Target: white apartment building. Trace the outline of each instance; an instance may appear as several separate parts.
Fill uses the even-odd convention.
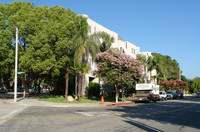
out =
[[[149,56],[151,56],[151,52],[140,52],[140,47],[135,46],[135,45],[130,42],[126,41],[123,41],[123,38],[118,35],[117,33],[106,28],[96,22],[92,20],[86,15],[81,15],[87,18],[88,18],[87,21],[89,25],[89,35],[90,35],[96,32],[105,32],[114,38],[114,43],[111,44],[111,48],[116,48],[120,51],[126,54],[132,56],[130,57],[136,58],[137,53],[138,54],[142,54],[148,57]],[[83,95],[85,94],[86,86],[87,88],[88,84],[90,81],[99,83],[99,79],[95,77],[92,75],[92,71],[96,70],[97,66],[96,62],[92,62],[92,60],[93,59],[89,58],[89,64],[91,68],[91,70],[88,74],[87,73],[83,79]],[[146,73],[146,77],[147,81],[145,82],[150,82],[149,79],[150,81],[150,73],[149,71],[147,75]],[[153,74],[151,74],[152,76],[154,73],[153,71]],[[103,83],[102,81],[101,84]]]
[[[148,71],[147,67],[145,66],[144,65],[143,76],[144,74],[144,79],[145,83],[156,83],[157,82],[156,78],[155,81],[152,77],[151,79],[151,76],[155,76],[156,74],[156,70],[155,69],[151,71]],[[151,52],[140,52],[140,53],[143,57],[144,55],[147,61],[148,57],[152,56]]]

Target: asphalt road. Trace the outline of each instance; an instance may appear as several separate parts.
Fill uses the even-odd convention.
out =
[[[123,106],[113,107],[73,108],[68,108],[36,107],[27,107],[23,110],[18,112],[14,117],[10,118],[0,118],[0,121],[5,121],[0,124],[0,132],[52,132],[75,131],[87,132],[90,131],[100,132],[102,131],[106,132],[113,131],[128,131],[133,132],[150,131],[163,131],[178,132],[176,131],[191,132],[200,131],[200,99],[193,97],[186,97],[185,99],[179,100],[172,100],[154,103],[140,103],[131,105]]]

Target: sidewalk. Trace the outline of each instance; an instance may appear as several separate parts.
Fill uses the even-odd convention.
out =
[[[99,107],[114,106],[118,106],[130,104],[133,104],[133,102],[120,102],[116,104],[113,102],[104,102],[104,104],[100,104],[102,103],[100,101],[96,103],[57,103],[42,101],[38,101],[38,98],[36,97],[28,97],[26,98],[18,98],[18,100],[15,104],[13,99],[0,99],[0,102],[4,103],[8,103],[17,105],[28,106],[39,106],[56,107]]]

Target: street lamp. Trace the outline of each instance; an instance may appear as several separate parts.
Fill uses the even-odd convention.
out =
[[[16,43],[15,47],[16,45],[15,54],[15,80],[14,83],[15,81],[14,86],[14,102],[17,102],[17,76],[18,62],[18,27],[16,27]],[[0,15],[4,16],[9,22],[9,19],[0,12]]]

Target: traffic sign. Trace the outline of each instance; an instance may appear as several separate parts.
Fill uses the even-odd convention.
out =
[[[25,72],[17,72],[17,74],[25,74]]]

